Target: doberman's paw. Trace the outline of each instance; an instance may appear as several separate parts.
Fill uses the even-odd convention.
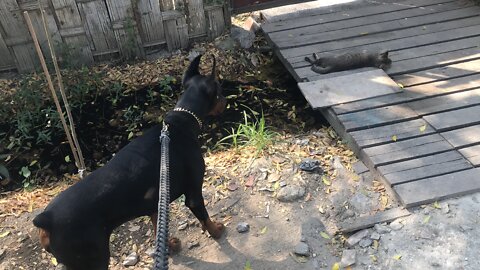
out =
[[[174,237],[171,237],[168,242],[170,254],[174,254],[179,252],[181,249],[181,242],[178,238]]]
[[[208,229],[209,234],[215,239],[217,239],[221,238],[225,229],[224,225],[221,223],[215,222],[211,222],[211,223]]]

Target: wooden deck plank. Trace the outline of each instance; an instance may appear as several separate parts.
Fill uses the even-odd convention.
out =
[[[470,106],[476,105],[480,104],[480,89],[473,90],[457,93],[434,97],[408,103],[409,107],[416,111],[420,115],[426,115],[439,112]]]
[[[472,193],[480,191],[480,183],[479,178],[480,172],[480,168],[476,168],[474,169],[466,170],[444,175],[407,183],[395,186],[394,189],[399,196],[401,200],[406,207],[411,207],[453,197]]]
[[[431,5],[426,7],[421,7],[399,10],[395,12],[388,12],[371,15],[367,17],[361,17],[331,22],[322,22],[324,23],[309,26],[299,27],[292,29],[269,33],[270,39],[276,43],[283,43],[297,39],[301,39],[307,37],[312,37],[328,34],[334,32],[344,31],[347,35],[348,32],[355,33],[354,35],[358,35],[362,32],[354,31],[356,29],[382,25],[382,28],[377,27],[369,28],[371,32],[375,29],[388,29],[389,26],[394,28],[406,23],[407,18],[410,24],[419,19],[419,16],[425,16],[442,12],[473,6],[473,3],[464,3],[450,2],[448,3]]]
[[[426,136],[405,140],[363,149],[363,150],[368,156],[373,166],[376,167],[380,166],[412,159],[452,150],[453,148],[444,138],[437,134],[432,134]]]
[[[460,128],[473,125],[480,123],[480,106],[474,106],[470,107],[431,115],[424,116],[423,118],[438,131],[441,132],[457,128]]]
[[[460,154],[456,151],[443,152],[445,153],[436,154],[383,166],[377,168],[380,173],[383,174],[388,183],[392,186],[421,179],[445,174],[453,172],[472,168],[473,166]]]
[[[414,29],[420,27],[424,30],[433,24],[453,20],[478,16],[480,8],[473,6],[475,7],[470,7],[430,14],[422,16],[409,18],[408,20],[402,19],[380,23],[369,24],[369,25],[354,26],[344,29],[337,30],[312,34],[298,35],[303,30],[302,28],[289,31],[286,33],[286,37],[281,40],[271,38],[275,43],[277,47],[282,49],[323,43],[372,35],[379,33],[387,33],[408,30],[417,31]]]
[[[394,62],[426,56],[439,54],[477,47],[476,44],[480,43],[480,37],[476,36],[477,37],[472,37],[450,41],[446,41],[444,42],[440,41],[438,43],[427,45],[406,49],[399,50],[390,52],[389,56],[392,60]]]
[[[362,99],[399,92],[403,90],[387,75],[383,70],[375,70],[347,75],[333,78],[304,83],[299,83],[298,86],[307,100],[314,109],[318,108],[329,107],[340,103],[349,102]],[[357,86],[362,84],[362,89]],[[346,80],[350,83],[345,84]]]
[[[454,78],[460,77],[467,76],[480,73],[480,60],[478,59],[449,65],[410,73],[394,76],[392,76],[395,81],[405,86],[409,86],[429,83],[442,80],[448,80]]]
[[[395,62],[392,66],[388,71],[389,75],[393,76],[423,70],[444,66],[451,64],[480,59],[479,47],[474,47],[461,50],[439,54],[420,57]],[[477,71],[480,71],[480,67],[478,67]]]
[[[419,85],[406,88],[403,92],[392,95],[373,98],[334,106],[333,109],[338,115],[342,114],[349,113],[386,106],[390,106],[395,104],[422,99],[429,97],[444,95],[452,93],[475,89],[480,87],[480,74],[474,74],[474,75],[457,78],[449,80],[439,81],[423,85]]]
[[[451,144],[456,148],[459,148],[471,145],[480,143],[480,125],[475,125],[473,126],[472,126],[445,132],[441,133],[442,136]]]
[[[394,124],[390,125],[382,126],[374,128],[351,132],[351,135],[359,146],[362,148],[369,147],[392,142],[395,140],[399,141],[412,138],[431,134],[436,132],[425,120],[421,119],[414,119],[416,120],[407,121]]]
[[[334,22],[354,19],[378,14],[389,13],[394,13],[401,10],[415,8],[444,3],[451,2],[451,0],[424,0],[420,1],[416,0],[411,0],[407,1],[402,1],[401,5],[397,1],[390,3],[385,2],[378,6],[371,6],[350,10],[344,10],[331,13],[307,16],[302,18],[294,18],[294,20],[284,20],[266,24],[261,27],[265,33],[270,33],[314,25],[324,24]]]
[[[350,132],[352,131],[376,127],[384,125],[391,124],[412,119],[418,118],[420,117],[417,113],[407,106],[402,104],[400,105],[396,105],[377,108],[368,110],[345,114],[339,115],[338,117],[345,127],[346,131]]]
[[[476,145],[474,146],[473,146],[461,149],[458,151],[466,158],[475,166],[480,166],[480,145]]]

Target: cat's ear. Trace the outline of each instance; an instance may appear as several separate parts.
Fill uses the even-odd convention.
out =
[[[388,59],[388,57],[389,51],[385,50],[384,50],[379,53],[379,57],[383,59]]]

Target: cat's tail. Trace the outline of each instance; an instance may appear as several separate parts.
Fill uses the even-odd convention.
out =
[[[311,70],[317,73],[324,74],[329,73],[331,70],[331,68],[327,67],[322,67],[314,64],[313,66],[312,64]]]

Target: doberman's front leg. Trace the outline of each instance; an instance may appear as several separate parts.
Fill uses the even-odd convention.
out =
[[[212,221],[209,216],[205,206],[203,196],[201,192],[201,188],[193,192],[186,195],[186,200],[185,204],[193,213],[200,222],[202,226],[203,231],[207,230],[213,238],[218,239],[222,236],[224,229],[224,225],[220,223]]]

